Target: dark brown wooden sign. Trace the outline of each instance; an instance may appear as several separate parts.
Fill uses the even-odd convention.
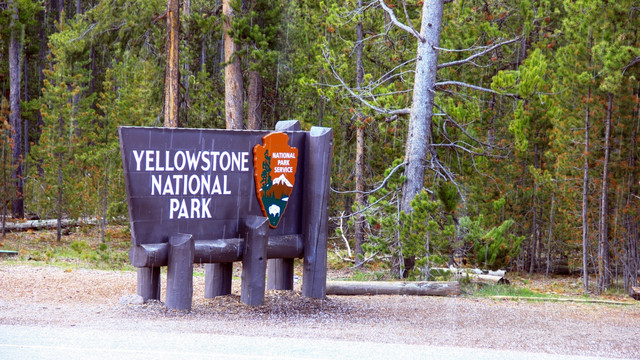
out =
[[[282,121],[275,125],[279,132],[228,130],[121,127],[119,132],[132,235],[132,246],[128,255],[132,264],[138,268],[138,293],[145,299],[160,299],[160,267],[167,266],[167,308],[190,309],[193,290],[191,278],[194,263],[205,263],[205,297],[230,294],[233,262],[243,261],[241,302],[251,305],[260,305],[264,298],[266,266],[269,258],[269,287],[282,290],[293,289],[293,258],[304,258],[302,295],[322,299],[326,293],[327,216],[332,150],[332,133],[330,128],[312,127],[311,131],[301,131],[298,121]]]
[[[123,161],[126,183],[129,195],[129,210],[132,227],[134,245],[167,242],[170,236],[181,233],[191,234],[195,240],[237,238],[240,230],[240,219],[251,215],[262,216],[261,205],[254,193],[256,187],[254,174],[253,149],[270,133],[266,131],[236,131],[201,129],[180,129],[121,127],[120,132]],[[289,212],[280,211],[279,226],[271,231],[270,235],[301,234],[302,191],[294,186],[286,202]],[[288,137],[291,145],[296,148],[304,148],[305,132],[280,133]],[[302,182],[303,173],[294,173],[294,176],[287,176],[289,183]]]

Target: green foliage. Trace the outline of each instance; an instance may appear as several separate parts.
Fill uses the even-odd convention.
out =
[[[504,269],[508,267],[513,260],[518,256],[521,250],[520,246],[525,236],[518,237],[509,232],[514,223],[514,220],[507,220],[500,225],[489,230],[484,236],[474,243],[475,260],[477,265],[483,268],[488,268],[492,270]]]
[[[510,285],[490,285],[481,287],[476,291],[474,291],[473,295],[481,297],[503,296],[524,297],[540,297],[538,298],[546,297],[550,297],[549,295],[543,294],[538,293],[528,288],[524,287],[518,287]]]

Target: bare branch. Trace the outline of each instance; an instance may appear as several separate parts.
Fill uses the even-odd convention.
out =
[[[460,196],[462,201],[465,202],[466,200],[464,195],[460,189],[460,187],[455,178],[455,174],[454,174],[445,166],[441,163],[436,152],[434,147],[432,145],[430,148],[431,155],[430,163],[430,167],[436,174],[453,183],[456,188],[458,193]]]
[[[344,81],[337,73],[334,68],[329,59],[327,52],[323,51],[325,59],[329,64],[331,68],[332,72],[334,76],[341,84],[345,88],[349,94],[371,109],[377,112],[382,114],[393,115],[404,115],[410,113],[410,109],[406,108],[404,109],[392,110],[388,110],[374,105],[363,99],[360,95],[355,93]]]
[[[417,30],[402,23],[397,19],[393,10],[387,6],[384,0],[379,0],[380,5],[388,14],[393,24],[416,37],[418,40],[424,43],[426,41]]]
[[[354,190],[350,191],[341,191],[331,188],[332,191],[339,194],[345,194],[358,193],[367,195],[376,192],[384,187],[390,178],[395,172],[398,169],[402,166],[406,165],[406,162],[403,162],[392,169],[385,179],[383,179],[383,180],[379,186],[374,189],[365,192],[363,191]]]
[[[484,55],[498,48],[515,42],[520,40],[519,36],[518,38],[511,39],[500,43],[498,43],[486,48],[486,49],[470,56],[465,59],[450,62],[438,65],[437,68],[438,69],[464,64],[469,62],[476,58]]]
[[[634,59],[627,65],[623,68],[622,74],[624,75],[627,70],[632,66],[638,63],[640,63],[640,56],[639,56]]]
[[[393,192],[389,192],[373,203],[366,207],[348,215],[344,215],[337,217],[330,217],[329,219],[333,221],[337,219],[345,218],[349,218],[364,212],[369,209],[376,205],[384,199],[391,194],[393,194]]]
[[[76,38],[69,41],[70,42],[74,42],[83,38],[92,30],[96,27],[97,23],[94,23],[89,26],[88,27],[83,33],[83,34]]]
[[[113,27],[109,29],[107,29],[97,34],[97,36],[99,36],[105,33],[113,31],[116,31],[123,27],[123,26],[127,24],[127,22],[126,20],[122,20],[124,21],[118,25],[116,25]]]
[[[455,120],[438,105],[434,104],[437,109],[442,112],[449,122],[450,122],[461,131],[463,132],[463,134],[475,142],[479,144],[483,147],[490,147],[492,146],[479,140],[474,137],[470,134]]]
[[[454,81],[442,81],[440,82],[436,82],[433,86],[460,86],[469,88],[474,90],[486,92],[498,95],[507,96],[518,99],[522,98],[516,94],[505,93],[501,93],[491,89],[478,86],[462,82]]]
[[[344,234],[345,234],[344,229],[343,231],[343,226],[344,212],[341,212],[340,223],[339,227],[341,235],[342,238],[345,243],[347,250],[348,257],[351,258],[352,256],[352,252],[347,239]]]
[[[404,10],[405,18],[410,27],[415,33],[419,33],[415,28],[409,16],[406,5],[406,0],[402,0],[403,10]]]

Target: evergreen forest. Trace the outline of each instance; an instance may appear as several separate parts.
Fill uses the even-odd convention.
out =
[[[638,283],[640,233],[640,1],[636,0],[206,0],[0,0],[0,213],[4,222],[33,217],[44,219],[98,218],[100,225],[128,222],[117,127],[125,125],[244,129],[274,129],[276,121],[298,119],[305,130],[318,125],[333,128],[334,146],[330,208],[329,251],[351,266],[383,265],[392,276],[425,279],[433,267],[474,267],[544,274],[566,272],[581,274],[585,291],[603,292],[616,283],[627,291]]]

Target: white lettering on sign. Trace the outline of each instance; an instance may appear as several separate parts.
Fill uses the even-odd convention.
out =
[[[211,201],[213,196],[223,196],[233,194],[229,188],[228,173],[249,172],[249,152],[172,150],[133,150],[132,154],[136,172],[150,173],[150,196],[168,196],[168,219],[212,219]],[[281,160],[283,166],[290,165],[288,160]],[[281,156],[286,159],[286,155]]]
[[[293,173],[293,167],[275,167],[274,170],[275,173]]]
[[[272,158],[277,159],[294,159],[296,158],[296,154],[292,152],[275,152],[272,154]]]
[[[137,150],[133,150],[132,153],[135,163],[135,171],[158,172],[189,171],[189,172],[204,171],[218,171],[245,172],[249,171],[249,152],[190,151],[177,150],[179,151]],[[281,154],[286,157],[288,153],[274,153]]]

